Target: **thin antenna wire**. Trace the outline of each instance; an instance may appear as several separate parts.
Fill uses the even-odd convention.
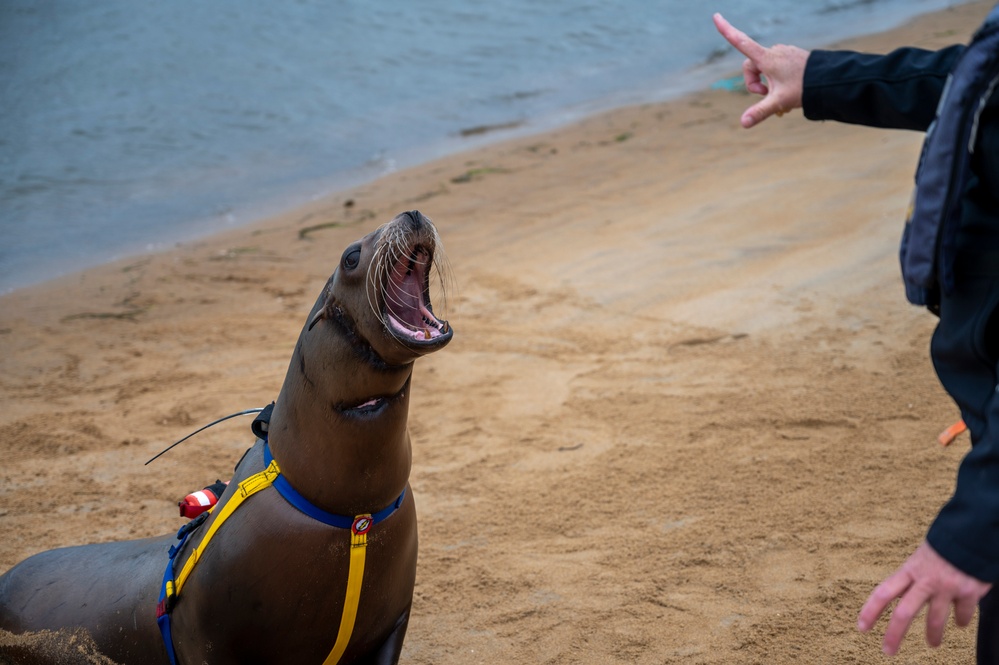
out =
[[[259,413],[267,407],[261,407],[246,410],[228,415],[218,419],[198,429],[172,444],[146,462],[144,465],[147,465],[181,443],[204,430],[208,428],[224,421],[235,417]]]

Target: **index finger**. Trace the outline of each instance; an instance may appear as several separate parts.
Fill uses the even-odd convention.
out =
[[[747,35],[733,26],[719,13],[713,14],[713,20],[717,30],[729,43],[744,55],[753,60],[758,60],[767,50]]]

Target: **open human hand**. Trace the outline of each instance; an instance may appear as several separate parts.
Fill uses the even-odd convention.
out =
[[[953,604],[956,625],[966,627],[974,616],[978,603],[993,586],[970,576],[953,566],[924,541],[899,569],[874,589],[859,614],[858,630],[868,632],[893,601],[898,599],[884,636],[883,651],[891,656],[895,654],[915,617],[924,606],[928,606],[926,622],[926,639],[928,644],[935,647],[941,644],[945,627]]]

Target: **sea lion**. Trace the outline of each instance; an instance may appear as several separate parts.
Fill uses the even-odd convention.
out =
[[[435,315],[430,300],[430,278],[446,279],[439,238],[433,223],[417,210],[403,214],[348,247],[314,306],[295,346],[284,383],[268,417],[254,422],[260,437],[243,458],[214,510],[195,523],[171,560],[166,552],[179,541],[174,536],[58,549],[31,556],[0,577],[0,628],[12,632],[84,628],[93,639],[101,653],[120,663],[397,663],[411,608],[417,556],[417,529],[414,499],[408,487],[412,455],[407,423],[413,361],[445,346],[454,334],[449,324]],[[324,515],[346,520],[346,529],[322,521]],[[165,616],[169,631],[164,639],[157,625]],[[309,505],[289,504],[288,490]]]

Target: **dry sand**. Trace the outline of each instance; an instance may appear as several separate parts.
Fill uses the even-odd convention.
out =
[[[926,354],[934,317],[904,302],[895,252],[921,135],[806,122],[798,112],[745,132],[737,123],[748,96],[707,90],[676,101],[619,110],[552,132],[456,155],[384,178],[289,214],[160,254],[111,264],[0,298],[2,472],[0,570],[44,548],[163,534],[178,529],[177,499],[228,473],[252,438],[246,421],[215,427],[148,467],[142,463],[165,445],[220,415],[273,400],[304,317],[345,245],[401,210],[417,208],[436,219],[458,283],[448,312],[457,336],[446,350],[417,364],[411,414],[421,546],[414,610],[402,661],[413,664],[526,663],[879,663],[883,621],[870,636],[854,630],[856,615],[869,590],[909,554],[952,489],[957,465],[969,446],[966,434],[946,449],[934,437],[960,416],[936,382]],[[932,48],[966,39],[993,3],[977,2],[921,19],[898,30],[845,44],[877,52],[912,43]],[[939,651],[911,634],[896,663],[971,663],[974,631],[951,627]]]

